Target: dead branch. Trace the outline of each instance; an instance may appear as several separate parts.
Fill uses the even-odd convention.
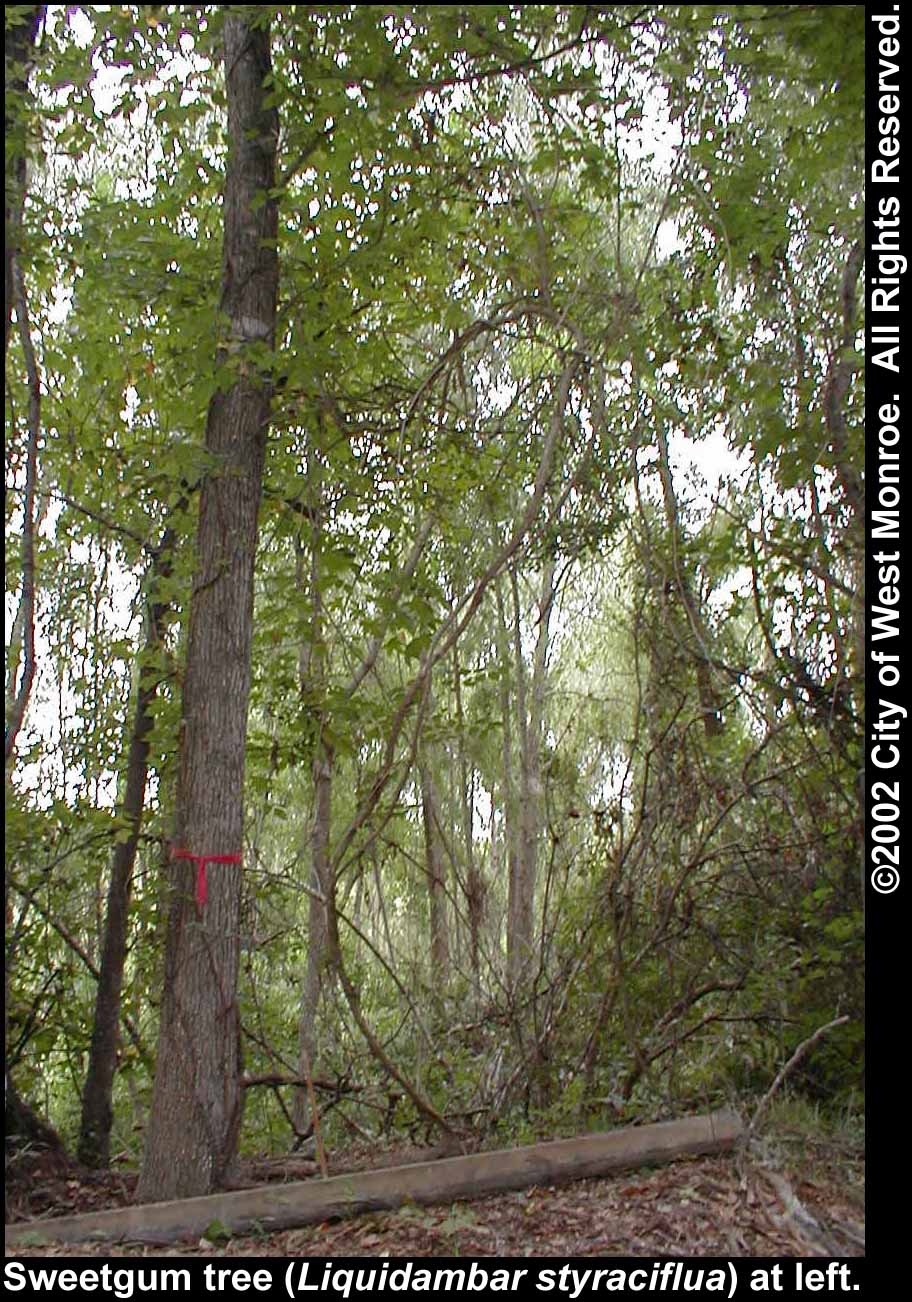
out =
[[[749,1133],[755,1133],[759,1118],[763,1115],[771,1101],[787,1076],[819,1039],[830,1030],[849,1022],[849,1017],[844,1015],[822,1026],[798,1046],[790,1058],[777,1075],[771,1087],[763,1097],[755,1112],[748,1128]]]
[[[625,1168],[668,1163],[685,1154],[728,1153],[743,1135],[741,1119],[729,1111],[709,1114],[507,1150],[424,1161],[397,1168],[345,1174],[329,1178],[133,1207],[78,1216],[28,1222],[6,1228],[7,1255],[23,1244],[122,1239],[164,1244],[188,1236],[199,1237],[215,1219],[235,1235],[247,1232],[253,1227],[269,1232],[400,1206],[407,1201],[420,1204],[448,1203],[500,1191],[606,1175]]]

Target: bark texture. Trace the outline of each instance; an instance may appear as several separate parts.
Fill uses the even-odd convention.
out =
[[[201,486],[194,588],[191,596],[176,821],[178,848],[195,855],[235,855],[242,851],[244,760],[250,680],[254,565],[266,435],[269,418],[278,279],[275,168],[278,113],[264,103],[271,90],[263,84],[271,69],[268,26],[251,26],[247,11],[228,9],[224,21],[224,58],[227,90],[229,151],[225,181],[221,365],[233,369],[232,382],[213,396],[207,417],[206,446],[215,466]],[[239,862],[209,865],[208,901],[201,909],[194,900],[196,865],[179,859],[172,864],[159,1052],[139,1193],[143,1201],[204,1195],[221,1186],[234,1163],[241,1117],[240,1046],[237,989],[242,868]]]

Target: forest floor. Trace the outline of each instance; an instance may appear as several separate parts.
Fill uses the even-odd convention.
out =
[[[236,1237],[217,1243],[197,1239],[163,1248],[136,1243],[17,1247],[16,1256],[87,1256],[426,1257],[532,1256],[536,1257],[689,1256],[864,1256],[864,1140],[779,1131],[732,1156],[681,1159],[670,1165],[560,1185],[531,1188],[443,1206],[404,1208],[280,1232]],[[15,1222],[122,1207],[131,1203],[136,1177],[126,1172],[92,1173],[35,1155],[7,1169],[7,1222]],[[334,1174],[423,1160],[427,1154],[415,1148],[378,1151],[365,1149],[340,1154],[329,1170]],[[300,1179],[307,1166],[300,1161],[249,1163],[249,1185],[268,1173],[279,1179]]]

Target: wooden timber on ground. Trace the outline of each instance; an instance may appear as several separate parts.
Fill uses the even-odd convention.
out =
[[[608,1175],[622,1169],[670,1162],[684,1155],[716,1154],[730,1150],[745,1131],[740,1119],[730,1111],[719,1112],[521,1147],[292,1183],[74,1216],[30,1221],[6,1227],[6,1254],[15,1255],[16,1246],[120,1240],[160,1244],[201,1237],[216,1222],[222,1233],[272,1232],[378,1210],[394,1209],[406,1202],[422,1204],[444,1203],[527,1187]]]

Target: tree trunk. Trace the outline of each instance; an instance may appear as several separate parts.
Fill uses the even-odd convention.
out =
[[[333,768],[333,752],[321,729],[314,761],[314,812],[311,833],[311,889],[308,906],[308,956],[299,1022],[299,1075],[305,1079],[314,1073],[316,1059],[316,1019],[329,963],[328,942],[327,903],[332,886],[330,859],[330,838]],[[297,1089],[294,1097],[293,1120],[299,1133],[305,1133],[311,1121],[309,1096],[305,1089]]]
[[[485,909],[485,883],[476,861],[473,824],[474,820],[473,794],[465,743],[465,722],[462,701],[461,672],[457,643],[453,648],[453,682],[457,729],[459,795],[460,815],[465,856],[465,881],[464,890],[468,923],[470,960],[475,1006],[479,1007],[481,995],[481,938]]]
[[[212,396],[208,415],[205,446],[219,469],[203,480],[200,497],[195,581],[191,596],[176,818],[177,849],[182,855],[238,857],[236,861],[209,865],[208,900],[194,900],[195,869],[206,866],[177,858],[172,866],[158,1062],[138,1195],[143,1201],[203,1195],[222,1185],[234,1162],[241,1118],[240,1041],[237,992],[245,740],[251,671],[254,561],[272,378],[262,370],[264,350],[274,349],[278,273],[275,174],[278,115],[265,101],[273,92],[263,84],[271,69],[268,26],[250,23],[243,10],[228,9],[223,23],[229,147],[225,184],[222,313],[226,332],[217,361],[235,370],[235,382]]]
[[[39,33],[46,6],[33,6],[23,10],[21,21],[5,26],[5,76],[6,80],[5,123],[5,355],[9,344],[14,296],[14,265],[18,255],[27,176],[27,64]]]
[[[495,590],[498,612],[497,632],[498,652],[501,666],[500,683],[500,697],[502,720],[502,760],[503,770],[501,784],[503,815],[503,863],[507,876],[507,983],[512,989],[517,961],[517,930],[519,923],[516,904],[517,883],[520,870],[520,823],[518,805],[518,793],[513,755],[512,710],[509,678],[511,661],[508,629],[501,585],[498,579]]]
[[[670,464],[667,440],[663,429],[659,425],[656,430],[659,454],[659,471],[662,484],[666,520],[670,537],[674,570],[673,582],[682,602],[689,626],[688,646],[694,664],[697,689],[705,735],[709,737],[720,736],[724,730],[721,701],[713,676],[710,657],[709,635],[700,601],[695,593],[691,575],[684,559],[684,538]]]
[[[440,828],[440,806],[432,769],[426,751],[427,743],[423,742],[419,766],[430,921],[430,948],[433,979],[439,990],[444,990],[448,981],[450,960],[446,889],[446,868]]]
[[[69,1159],[62,1141],[54,1128],[34,1111],[21,1097],[7,1074],[5,1078],[5,1139],[8,1154],[24,1152],[35,1149],[50,1153],[65,1166],[69,1165]]]
[[[18,259],[27,177],[27,63],[38,36],[47,6],[23,7],[21,21],[5,26],[5,324],[4,357],[8,351],[14,301],[25,302],[25,290]],[[34,353],[28,340],[28,322],[20,320],[29,390],[29,426],[27,434],[23,532],[22,591],[9,646],[5,700],[5,784],[10,782],[9,764],[26,709],[35,670],[34,633],[34,537],[37,530],[35,506],[40,408],[40,390]],[[8,1062],[10,989],[13,967],[8,949],[4,975],[4,1018],[6,1129],[9,1144],[17,1124],[28,1142],[39,1126],[54,1134],[18,1096],[10,1079]],[[10,874],[6,874],[4,888],[4,917],[10,918]],[[20,654],[24,657],[18,688],[17,684]]]
[[[150,599],[147,607],[145,643],[139,669],[134,715],[128,750],[126,781],[120,814],[129,826],[129,836],[114,847],[107,901],[104,936],[87,1073],[83,1091],[80,1131],[77,1156],[88,1167],[107,1167],[110,1156],[110,1136],[113,1120],[112,1096],[119,1028],[121,994],[126,957],[129,907],[134,867],[143,814],[148,770],[149,738],[153,726],[152,705],[156,696],[161,671],[150,662],[162,643],[163,625],[171,604],[154,601],[154,588],[157,580],[170,574],[174,532],[167,529],[151,568]]]
[[[298,1028],[299,1078],[306,1079],[316,1071],[316,1022],[328,967],[327,901],[332,889],[330,846],[334,757],[325,711],[316,705],[325,699],[326,649],[324,639],[322,590],[320,570],[324,520],[322,448],[312,444],[308,454],[308,482],[310,533],[309,546],[298,536],[296,586],[302,603],[310,599],[311,625],[299,648],[299,688],[303,702],[318,717],[312,769],[313,789],[313,816],[307,849],[310,860],[310,893],[308,897],[308,949]],[[292,1107],[293,1123],[299,1135],[305,1134],[312,1123],[312,1108],[308,1090],[296,1089]],[[309,551],[311,572],[305,577],[304,560]],[[323,422],[317,417],[322,444]]]
[[[547,561],[542,577],[531,683],[528,682],[521,637],[521,616],[517,578],[514,570],[512,577],[514,608],[514,667],[516,686],[517,729],[520,743],[519,851],[510,880],[508,948],[508,976],[511,989],[516,990],[527,972],[532,955],[534,932],[534,902],[538,865],[539,842],[542,823],[543,790],[541,774],[541,745],[550,621],[554,599],[554,562]]]

